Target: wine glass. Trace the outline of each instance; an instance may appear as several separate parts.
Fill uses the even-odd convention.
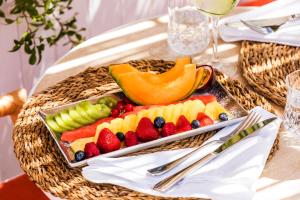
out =
[[[220,61],[218,54],[218,22],[221,16],[223,16],[229,13],[235,8],[239,1],[240,0],[193,0],[193,2],[196,8],[203,13],[209,16],[210,16],[211,23],[211,27],[213,39],[213,55],[212,60],[211,62],[214,67],[227,74],[228,75],[232,75],[236,70],[237,69],[232,69],[234,72],[230,72],[228,68],[226,70],[223,65]]]

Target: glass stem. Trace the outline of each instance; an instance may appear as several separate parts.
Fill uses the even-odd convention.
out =
[[[213,39],[213,62],[217,63],[218,61],[219,63],[218,50],[218,27],[219,17],[215,16],[212,16],[211,19],[211,28]]]

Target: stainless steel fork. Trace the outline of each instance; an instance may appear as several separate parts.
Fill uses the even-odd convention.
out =
[[[230,133],[227,135],[222,137],[217,140],[214,140],[204,144],[192,151],[175,160],[157,167],[147,170],[149,174],[154,175],[154,176],[161,175],[169,171],[177,166],[181,163],[189,158],[196,152],[209,145],[214,143],[218,143],[222,144],[223,143],[234,134],[237,133],[246,128],[253,125],[259,121],[261,116],[256,112],[250,112],[250,113],[242,123],[235,129]]]

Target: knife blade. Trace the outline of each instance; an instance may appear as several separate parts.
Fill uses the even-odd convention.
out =
[[[224,151],[230,147],[237,143],[246,137],[252,134],[256,131],[264,127],[278,118],[274,117],[265,120],[261,122],[257,123],[250,127],[241,131],[238,133],[232,136],[227,140],[220,146],[215,149],[212,153],[210,153],[196,161],[187,167],[164,179],[157,183],[153,188],[153,189],[158,191],[163,192],[167,190],[183,179],[184,177],[193,171],[200,166],[202,166],[210,161],[219,155]]]

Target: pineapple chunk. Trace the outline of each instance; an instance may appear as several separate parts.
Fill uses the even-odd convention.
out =
[[[228,113],[227,112],[223,106],[216,101],[214,101],[212,102],[207,104],[205,108],[205,114],[209,116],[211,119],[215,120],[219,120],[219,117],[220,113],[224,112]]]
[[[175,106],[174,109],[171,119],[171,123],[172,121],[175,125],[177,121],[182,112],[183,106],[183,104],[181,103],[174,105]]]
[[[154,119],[158,116],[156,114],[157,110],[156,112],[157,108],[156,107],[148,109],[147,115],[143,116],[146,117],[148,117],[153,123],[154,121]]]
[[[113,120],[110,122],[111,131],[116,134],[117,132],[121,132],[123,131],[122,128],[123,128],[124,120],[121,118],[117,118]]]
[[[84,138],[78,139],[71,143],[70,146],[72,150],[74,153],[80,150],[83,151],[85,147],[86,144],[92,142],[93,142],[94,137],[87,137],[89,138]]]
[[[171,122],[172,120],[173,112],[175,108],[175,105],[167,105],[169,106],[164,106],[164,109],[163,116],[165,120],[165,122]]]
[[[204,112],[205,110],[205,106],[201,100],[194,100],[189,108],[190,109],[188,113],[187,114],[186,118],[188,119],[190,123],[197,118],[197,116],[199,112]]]
[[[136,128],[137,116],[138,115],[132,114],[128,115],[124,118],[123,124],[124,122],[123,127],[123,132],[124,134],[129,131],[135,131]]]
[[[184,115],[187,119],[188,117],[190,114],[190,113],[193,108],[193,101],[189,100],[187,102],[186,100],[183,104],[182,112],[181,115]]]
[[[94,140],[92,140],[96,143],[98,139],[99,135],[99,133],[100,133],[102,129],[107,128],[111,130],[110,125],[110,123],[105,122],[97,126],[96,133],[94,137]]]

